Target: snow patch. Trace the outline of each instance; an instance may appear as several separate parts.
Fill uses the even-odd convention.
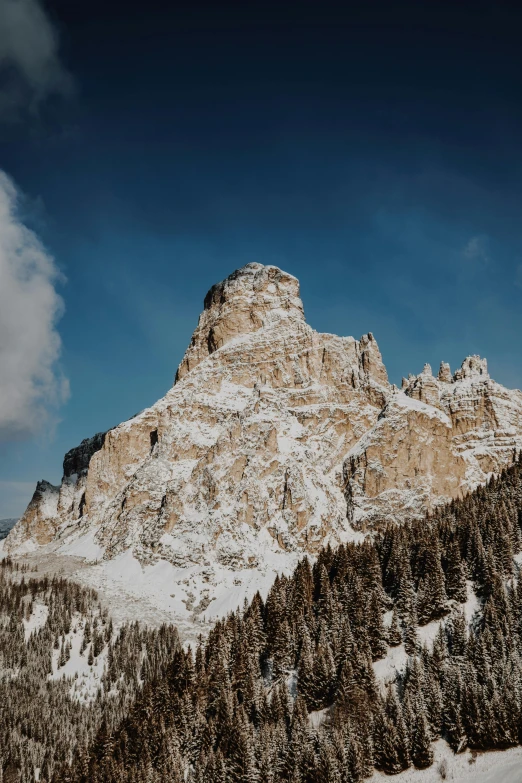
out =
[[[309,724],[312,728],[317,730],[323,725],[327,718],[328,712],[328,708],[312,711],[308,714],[308,718]]]
[[[434,756],[434,762],[432,766],[423,770],[409,769],[392,777],[398,783],[442,783],[443,779],[440,772],[441,765],[445,764],[447,770],[445,780],[451,783],[522,783],[522,748],[518,747],[502,751],[497,751],[475,754],[468,750],[456,756],[444,740],[440,740],[433,744]],[[368,779],[368,783],[383,783],[390,780],[390,776],[380,772],[376,772]]]
[[[437,418],[451,428],[452,424],[450,418],[440,409],[411,397],[400,391],[392,397],[392,402],[402,407],[422,413],[430,418]]]
[[[385,657],[373,663],[374,672],[377,680],[381,682],[384,686],[395,681],[398,675],[404,673],[409,657],[406,652],[403,644],[395,647],[389,647]]]
[[[65,554],[82,557],[88,562],[95,562],[101,559],[104,554],[104,549],[95,540],[96,530],[91,530],[60,547],[58,551]]]
[[[49,607],[45,604],[34,602],[31,615],[28,619],[23,618],[22,622],[24,626],[25,641],[27,642],[32,633],[37,631],[44,626],[47,621],[49,611]]]
[[[60,649],[53,650],[52,661],[52,674],[47,675],[49,680],[55,681],[65,678],[71,678],[70,697],[85,702],[90,702],[96,697],[106,665],[108,653],[108,649],[106,645],[101,653],[93,659],[93,664],[89,665],[88,660],[89,648],[88,644],[82,655],[80,651],[83,642],[85,618],[82,618],[79,614],[75,614],[72,619],[71,631],[62,638],[64,643],[71,643],[70,657],[63,666],[59,666]]]
[[[473,588],[473,582],[469,580],[466,583],[467,595],[467,599],[464,605],[463,604],[464,613],[468,626],[474,621],[475,617],[481,610],[481,604]]]

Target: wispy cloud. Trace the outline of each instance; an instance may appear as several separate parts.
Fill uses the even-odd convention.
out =
[[[68,384],[59,371],[57,364],[61,349],[61,343],[56,324],[63,311],[63,303],[55,288],[60,276],[54,261],[35,234],[23,224],[18,215],[19,194],[13,182],[5,173],[0,171],[0,441],[33,435],[49,425],[57,408],[68,397]]]
[[[484,235],[476,235],[471,237],[463,248],[462,255],[466,261],[471,262],[481,267],[487,266],[490,262],[488,237]]]
[[[60,60],[59,51],[59,37],[56,29],[41,3],[37,0],[0,0],[0,119],[7,120],[18,119],[25,111],[36,112],[43,101],[52,95],[68,96],[73,91],[73,79]]]

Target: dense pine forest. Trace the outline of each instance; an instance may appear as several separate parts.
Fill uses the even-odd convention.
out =
[[[503,474],[472,494],[404,527],[390,526],[370,541],[323,550],[312,567],[305,558],[290,578],[278,577],[264,603],[258,594],[248,606],[216,624],[207,641],[194,652],[177,648],[166,673],[145,683],[137,701],[115,731],[103,724],[87,756],[76,754],[73,766],[61,765],[53,780],[80,783],[154,783],[191,781],[205,783],[357,783],[377,768],[393,775],[413,765],[421,769],[433,763],[431,743],[442,736],[457,753],[467,747],[478,749],[505,748],[522,742],[522,592],[518,584],[517,556],[522,550],[522,460],[520,455]],[[386,685],[375,677],[374,664],[402,644],[408,658],[404,671]],[[469,623],[464,612],[473,597],[479,608]],[[422,644],[425,627],[435,629],[433,644]]]
[[[125,626],[116,634],[107,613],[101,606],[94,591],[62,579],[32,578],[8,558],[0,562],[0,782],[5,783],[28,783],[37,779],[47,781],[51,779],[56,766],[84,757],[102,724],[114,731],[128,712],[143,682],[163,676],[179,645],[176,629],[166,627],[156,631],[143,629],[136,624]],[[67,676],[67,664],[74,655],[74,675]],[[87,677],[79,678],[76,670],[84,668]]]

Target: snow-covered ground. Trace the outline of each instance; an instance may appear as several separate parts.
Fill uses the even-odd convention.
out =
[[[23,621],[25,637],[25,641],[27,642],[32,633],[42,628],[45,624],[49,613],[49,609],[47,605],[40,603],[34,603],[31,615],[27,621],[24,617]]]
[[[383,658],[374,662],[373,666],[375,675],[378,681],[384,686],[391,682],[394,682],[398,673],[404,673],[408,659],[408,656],[405,651],[403,644],[395,647],[389,647],[387,655]]]
[[[322,726],[325,721],[328,714],[328,709],[323,709],[310,712],[308,716],[309,725],[314,729],[318,729]]]
[[[122,619],[137,619],[154,624],[167,621],[177,625],[181,636],[185,641],[195,641],[200,634],[205,635],[215,620],[243,606],[245,600],[250,601],[258,590],[265,599],[278,573],[291,573],[297,562],[297,557],[273,557],[261,568],[244,569],[237,572],[213,564],[212,569],[203,569],[199,566],[176,567],[163,559],[152,565],[143,565],[128,551],[111,560],[83,567],[72,576],[82,583],[93,587],[109,600],[111,611],[117,606],[123,613]],[[119,619],[118,609],[115,620]]]
[[[72,619],[71,631],[63,638],[63,642],[71,644],[70,657],[63,666],[59,666],[60,649],[53,651],[52,661],[53,673],[49,675],[49,680],[58,680],[64,678],[72,678],[70,694],[72,698],[87,702],[95,698],[105,668],[107,657],[107,646],[93,661],[93,665],[88,664],[89,644],[82,653],[80,652],[84,634],[85,620],[79,614],[75,614]]]
[[[435,759],[434,764],[426,770],[419,770],[411,769],[392,777],[376,771],[373,776],[368,779],[368,783],[383,783],[392,780],[402,783],[441,783],[445,780],[452,783],[522,783],[522,748],[518,747],[504,751],[482,753],[474,755],[469,750],[456,756],[444,741],[440,740],[434,745]],[[446,773],[444,778],[442,771],[444,763],[446,767]]]
[[[171,623],[177,626],[181,639],[186,643],[194,644],[200,635],[206,635],[216,619],[243,606],[245,600],[250,601],[258,590],[265,599],[278,573],[292,574],[298,559],[296,553],[284,553],[280,556],[269,551],[264,566],[236,571],[213,563],[212,568],[206,569],[200,566],[176,567],[163,559],[152,565],[142,565],[129,549],[112,560],[96,560],[96,544],[84,541],[91,557],[80,557],[72,546],[68,553],[48,551],[44,548],[16,557],[20,561],[38,569],[30,574],[39,577],[56,575],[66,577],[97,590],[100,600],[109,610],[116,628],[123,622],[139,621],[150,626],[158,626],[164,623]],[[2,552],[4,542],[0,540],[0,559],[4,556]],[[36,617],[30,621],[36,623]]]
[[[389,647],[386,656],[373,664],[374,671],[377,679],[383,686],[395,681],[398,674],[402,674],[406,668],[408,657],[403,644],[393,647]],[[431,650],[440,625],[446,623],[451,617],[451,613],[438,620],[431,622],[424,626],[419,627],[418,632],[419,643],[426,646]],[[473,623],[476,614],[480,608],[480,603],[473,589],[473,582],[467,581],[467,600],[462,606],[468,626]],[[389,626],[391,622],[392,611],[386,613],[384,620],[385,626]],[[522,772],[520,782],[522,783]]]

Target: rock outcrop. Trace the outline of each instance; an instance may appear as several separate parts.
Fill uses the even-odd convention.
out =
[[[391,395],[377,421],[350,453],[345,464],[348,509],[353,525],[368,528],[377,525],[389,516],[398,521],[417,516],[434,505],[459,496],[482,483],[508,463],[522,444],[522,394],[519,390],[510,391],[489,378],[486,359],[470,355],[452,376],[449,364],[442,362],[437,378],[433,377],[431,367],[427,364],[419,375],[403,379],[402,391]]]
[[[7,536],[6,547],[7,551],[15,551],[24,545],[26,550],[31,550],[41,545],[47,544],[52,541],[55,536],[59,517],[58,512],[58,506],[60,498],[60,487],[55,486],[43,480],[38,482],[30,502],[22,517]]]
[[[42,543],[61,548],[80,536],[89,536],[103,557],[110,559],[130,549],[143,563],[166,560],[178,567],[245,569],[259,567],[276,554],[314,552],[324,544],[346,540],[391,519],[398,522],[425,514],[425,510],[474,488],[510,461],[514,448],[522,449],[522,393],[507,390],[489,378],[485,360],[469,356],[455,374],[443,363],[436,379],[427,364],[421,374],[404,380],[400,391],[389,383],[377,343],[370,333],[360,339],[317,333],[306,323],[297,279],[273,266],[249,264],[209,290],[194,336],[179,367],[173,388],[157,404],[104,434],[83,443],[65,457],[62,487],[39,484],[33,500],[5,544],[10,551]]]

